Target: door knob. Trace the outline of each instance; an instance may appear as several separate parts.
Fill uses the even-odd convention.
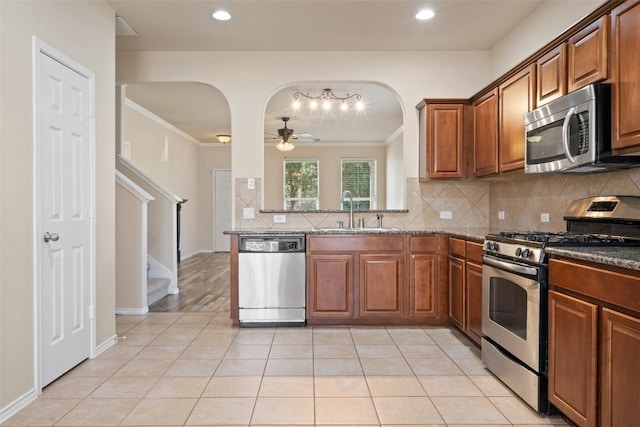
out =
[[[59,234],[55,233],[53,233],[45,232],[43,235],[43,239],[45,243],[48,243],[50,241],[58,241],[60,237]]]

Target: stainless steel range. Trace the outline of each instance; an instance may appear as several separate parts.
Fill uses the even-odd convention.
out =
[[[630,196],[605,196],[577,200],[569,206],[564,217],[567,223],[567,232],[554,233],[509,231],[487,235],[484,244],[483,269],[482,322],[483,335],[482,346],[482,358],[485,366],[537,411],[549,414],[556,411],[547,400],[547,329],[548,263],[545,248],[563,246],[640,245],[640,197]]]

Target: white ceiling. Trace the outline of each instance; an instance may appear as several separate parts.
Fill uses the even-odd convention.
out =
[[[122,17],[139,35],[117,37],[117,50],[122,51],[402,51],[445,50],[488,50],[515,28],[520,22],[544,1],[538,0],[300,0],[108,0],[118,16]],[[401,110],[395,95],[383,87],[364,83],[343,85],[319,83],[284,89],[273,96],[267,105],[265,121],[265,142],[274,142],[268,137],[282,127],[281,116],[291,116],[288,126],[298,133],[308,132],[326,142],[350,142],[354,141],[383,142],[403,124]],[[228,107],[225,99],[215,88],[197,83],[150,83],[129,85],[126,91],[128,97],[170,123],[203,142],[215,141],[215,134],[231,132]],[[366,104],[366,114],[342,113],[324,114],[303,109],[295,113],[290,109],[291,97],[296,90],[318,95],[324,87],[331,87],[339,97],[347,93],[361,93]],[[431,8],[437,14],[431,21],[419,21],[413,17],[423,7]],[[222,22],[213,20],[210,13],[222,8],[233,14],[230,21]]]

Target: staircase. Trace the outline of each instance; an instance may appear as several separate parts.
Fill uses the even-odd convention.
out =
[[[163,278],[147,278],[147,305],[149,306],[166,296],[169,292],[168,291],[171,280],[167,278]]]

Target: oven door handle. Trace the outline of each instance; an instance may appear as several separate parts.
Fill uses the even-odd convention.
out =
[[[515,264],[510,262],[503,261],[487,255],[483,255],[483,263],[491,266],[496,267],[509,272],[517,273],[531,276],[538,274],[538,269],[535,267],[531,267],[519,264]]]

